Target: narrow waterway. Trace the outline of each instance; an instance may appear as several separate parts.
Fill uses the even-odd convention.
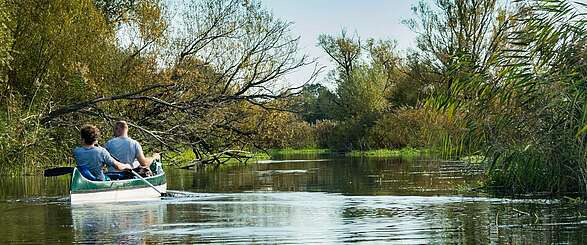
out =
[[[360,242],[413,244],[436,243],[503,243],[544,244],[561,243],[582,244],[587,242],[587,219],[584,215],[585,206],[555,200],[498,198],[466,191],[468,185],[477,182],[481,169],[458,162],[418,159],[413,160],[344,158],[329,156],[295,156],[294,159],[330,159],[321,161],[279,161],[222,168],[212,171],[196,172],[192,170],[180,170],[168,169],[168,189],[186,192],[176,197],[150,202],[70,206],[68,196],[68,177],[49,178],[31,177],[0,178],[0,210],[2,226],[0,230],[0,244],[23,243],[162,243],[186,243],[209,242],[246,244],[255,243],[276,243],[335,244],[347,242]]]

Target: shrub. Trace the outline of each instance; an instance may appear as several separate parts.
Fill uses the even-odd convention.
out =
[[[370,147],[375,148],[386,148],[391,149],[395,148],[408,147],[417,148],[428,147],[459,148],[460,140],[463,136],[465,131],[460,124],[460,116],[451,116],[450,114],[431,110],[426,108],[400,108],[382,116],[368,132],[368,142]]]
[[[315,123],[318,145],[321,147],[342,151],[361,150],[368,150],[370,147],[368,143],[366,135],[368,130],[371,126],[369,122],[366,118],[362,118],[358,119],[355,118],[343,121],[332,121],[328,120]]]
[[[292,113],[286,112],[279,112],[276,111],[272,112],[267,112],[267,114],[262,117],[262,121],[258,128],[259,138],[258,143],[265,148],[293,148],[295,149],[312,147],[316,147],[315,129],[308,123],[300,119],[300,117]]]

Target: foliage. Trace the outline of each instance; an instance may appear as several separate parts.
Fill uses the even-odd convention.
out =
[[[263,149],[280,148],[292,148],[297,149],[307,147],[314,147],[316,142],[314,128],[310,126],[310,124],[300,119],[297,115],[290,112],[278,111],[265,111],[261,110],[250,117],[250,122],[254,122],[258,137],[254,142],[258,142],[258,147]]]
[[[295,149],[289,148],[286,148],[282,149],[269,149],[268,152],[273,155],[289,155],[308,154],[324,154],[331,153],[330,149],[311,148]]]
[[[445,140],[450,137],[457,144],[458,140],[464,136],[465,130],[462,125],[462,119],[458,117],[448,115],[424,108],[400,108],[391,113],[387,114],[380,118],[373,127],[369,131],[369,143],[371,147],[378,148],[385,148],[390,149],[407,147],[418,148],[431,148],[443,146]],[[458,145],[451,145],[450,147],[458,147]]]
[[[353,119],[360,120],[364,117],[373,117],[373,115],[381,112],[387,108],[387,102],[385,99],[385,95],[389,86],[389,77],[392,76],[391,71],[394,67],[394,61],[395,57],[391,50],[393,45],[383,42],[377,43],[372,40],[368,40],[369,56],[374,62],[367,63],[362,61],[362,49],[366,48],[361,45],[360,39],[350,37],[343,31],[339,37],[322,35],[319,40],[319,44],[323,49],[338,66],[331,74],[331,78],[336,84],[335,99],[334,118],[341,120]]]
[[[333,128],[325,127],[329,124],[317,123],[320,142],[320,146],[341,150],[364,149],[369,148],[366,135],[369,128],[373,126],[376,119],[390,107],[387,98],[395,81],[393,77],[398,73],[397,68],[398,57],[394,52],[395,44],[391,42],[377,41],[370,39],[364,46],[359,38],[349,36],[343,31],[340,36],[321,35],[319,39],[319,44],[322,48],[337,65],[335,69],[330,73],[330,78],[336,85],[336,89],[331,97],[331,116],[327,118],[336,120],[336,124],[330,124]]]
[[[25,174],[31,174],[41,170],[45,167],[59,165],[65,163],[69,160],[70,151],[64,151],[61,149],[73,149],[69,141],[62,138],[67,133],[49,129],[42,126],[38,119],[29,108],[23,108],[19,107],[18,96],[12,96],[8,99],[4,100],[7,110],[3,109],[0,113],[0,147],[0,175]]]
[[[113,121],[126,119],[131,127],[130,135],[144,143],[145,150],[155,148],[180,151],[191,149],[200,154],[209,154],[233,147],[251,147],[261,138],[256,130],[249,130],[247,120],[255,115],[246,108],[257,107],[257,113],[269,108],[268,103],[295,96],[300,89],[281,82],[283,75],[314,62],[306,56],[298,53],[297,38],[290,35],[290,23],[276,18],[257,1],[244,5],[237,0],[208,1],[185,1],[178,5],[156,0],[144,0],[16,1],[0,1],[1,19],[0,34],[2,66],[1,109],[2,135],[0,142],[3,154],[0,164],[6,168],[23,167],[25,162],[40,166],[71,160],[70,151],[79,139],[76,127],[84,123],[93,123],[102,128],[103,138],[107,138]],[[301,140],[296,136],[288,135],[270,144],[283,144],[282,141],[307,142],[313,139]],[[280,123],[291,123],[295,115],[279,115]],[[308,132],[306,124],[299,122],[300,132]],[[268,122],[264,125],[265,129],[277,129]],[[310,74],[309,81],[316,75]]]
[[[334,130],[337,128],[338,124],[339,123],[333,120],[321,120],[323,121],[318,121],[313,125],[315,129],[316,138],[317,144],[320,148],[326,148],[335,149],[332,146],[336,145],[336,138],[334,134]]]
[[[436,90],[428,105],[450,113],[464,113],[468,132],[464,145],[483,149],[483,154],[492,159],[488,170],[488,183],[515,192],[543,192],[555,193],[586,190],[585,173],[585,142],[581,129],[585,123],[585,61],[584,57],[585,31],[584,15],[578,8],[585,8],[565,1],[537,1],[521,2],[512,10],[495,10],[495,6],[475,6],[468,1],[443,1],[438,3],[444,18],[439,18],[431,12],[424,12],[422,25],[430,27],[419,37],[424,40],[427,48],[423,49],[443,78],[442,90]],[[477,35],[464,35],[458,30],[466,30],[472,24],[473,30],[486,30]],[[469,18],[481,13],[480,19],[487,19],[486,24],[471,22]],[[441,35],[451,32],[458,35],[444,35],[445,39],[439,39]],[[475,40],[489,40],[469,43]]]
[[[11,14],[8,10],[6,5],[6,0],[1,0],[0,3],[0,62],[1,74],[2,76],[0,80],[4,80],[5,73],[4,69],[9,63],[11,59],[12,43],[13,39],[12,34],[9,29],[9,24],[12,20]]]
[[[38,169],[43,166],[68,161],[72,144],[77,142],[77,135],[72,138],[70,132],[76,129],[58,129],[46,127],[41,122],[41,118],[57,103],[75,101],[84,96],[102,93],[98,87],[106,87],[102,79],[90,79],[93,70],[110,62],[107,50],[112,50],[108,40],[113,40],[113,33],[101,20],[99,12],[95,11],[91,1],[56,1],[51,3],[44,1],[3,1],[2,15],[10,16],[10,21],[1,23],[8,27],[10,40],[10,57],[7,64],[2,65],[1,91],[0,100],[2,105],[0,113],[1,131],[0,141],[1,149],[0,169],[2,174],[22,170],[26,172]],[[104,69],[99,76],[106,76],[105,71],[111,69]]]
[[[506,127],[498,127],[495,134],[499,140],[491,143],[489,151],[494,155],[494,163],[490,171],[491,181],[499,185],[510,186],[521,186],[525,192],[532,191],[545,191],[557,193],[571,191],[580,191],[585,193],[587,186],[585,169],[587,165],[585,136],[580,130],[585,126],[587,111],[587,92],[586,88],[587,74],[585,59],[586,28],[585,15],[568,2],[549,2],[535,1],[521,6],[521,11],[515,16],[520,24],[513,27],[511,49],[505,52],[503,87],[489,98],[509,106],[495,117],[505,123],[514,123],[520,126],[513,129]],[[519,136],[517,141],[503,140],[502,134],[510,131]],[[506,181],[499,181],[502,169],[516,169],[507,174]],[[540,179],[550,182],[549,187],[534,183]],[[529,14],[538,17],[530,19],[526,18]],[[535,177],[529,180],[521,175]],[[536,165],[540,170],[530,169]],[[576,6],[585,10],[585,6]]]
[[[335,100],[335,95],[327,88],[322,85],[317,83],[318,84],[309,84],[303,87],[300,94],[298,99],[299,99],[297,107],[293,109],[298,111],[301,115],[304,121],[311,123],[316,123],[317,121],[324,120],[333,119],[333,115],[332,111],[335,109],[336,105],[334,102]]]

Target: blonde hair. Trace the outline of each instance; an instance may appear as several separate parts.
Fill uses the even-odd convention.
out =
[[[121,136],[123,134],[125,130],[128,130],[128,125],[126,121],[118,121],[115,123],[114,130],[114,136],[117,137]]]

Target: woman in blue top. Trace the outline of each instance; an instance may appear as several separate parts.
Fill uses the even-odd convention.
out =
[[[82,142],[82,146],[74,149],[73,153],[77,163],[77,167],[84,176],[85,177],[91,180],[98,181],[102,181],[106,179],[101,168],[105,165],[109,166],[121,171],[133,169],[129,164],[123,164],[116,160],[103,148],[96,145],[97,141],[100,136],[100,132],[98,128],[92,125],[84,125],[80,131]]]

